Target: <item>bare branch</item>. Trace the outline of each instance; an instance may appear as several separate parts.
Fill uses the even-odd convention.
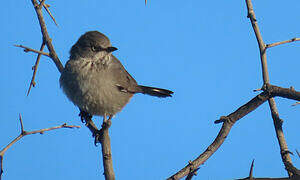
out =
[[[24,49],[24,52],[34,52],[35,53],[44,55],[50,57],[50,54],[45,52],[36,50],[22,45],[14,45],[15,47],[19,47]]]
[[[265,87],[264,91],[268,92],[269,94],[270,92],[271,97],[280,97],[289,99],[293,100],[300,101],[300,92],[298,91],[296,91],[292,88],[283,88],[281,87],[268,84]]]
[[[261,60],[262,69],[264,84],[269,83],[269,77],[267,65],[267,61],[265,51],[265,44],[262,38],[257,22],[253,8],[253,6],[251,0],[246,0],[246,3],[248,11],[248,16],[247,16],[250,20],[258,43],[260,52]]]
[[[264,42],[258,26],[253,7],[251,0],[246,0],[246,2],[248,13],[248,18],[249,18],[252,25],[252,27],[255,33],[256,38],[259,46],[261,63],[262,67],[262,72],[263,76],[264,86],[269,84],[270,80],[269,79],[269,75],[267,65],[266,50],[266,46]],[[293,164],[292,163],[289,153],[282,153],[288,151],[287,143],[286,142],[282,128],[282,121],[279,116],[279,115],[274,98],[270,98],[269,100],[268,98],[269,105],[271,112],[272,117],[278,142],[279,143],[282,160],[285,166],[286,166],[287,163]],[[293,174],[292,172],[288,171],[289,176],[290,178]]]
[[[99,138],[101,138],[102,152],[103,162],[105,179],[108,180],[114,180],[115,178],[113,167],[112,158],[111,146],[109,134],[109,128],[111,124],[106,124],[106,122],[103,122],[102,127],[100,131],[102,131],[102,137]]]
[[[17,142],[22,138],[25,136],[33,134],[37,134],[38,133],[42,134],[47,131],[56,130],[54,129],[69,128],[80,128],[80,126],[68,125],[65,123],[59,126],[52,127],[48,128],[40,129],[41,130],[30,131],[28,132],[24,130],[22,118],[20,113],[19,115],[19,119],[21,127],[21,132],[19,136],[18,136],[13,140],[5,147],[0,151],[0,170],[0,180],[1,180],[2,175],[3,171],[3,158],[5,153],[11,146]]]
[[[27,94],[27,96],[29,95],[31,88],[31,87],[35,87],[36,84],[35,79],[36,74],[40,60],[41,54],[38,54],[37,59],[34,66],[32,67],[33,71],[33,74],[30,84]],[[45,43],[43,42],[40,48],[40,51],[44,51],[43,50],[45,46]]]
[[[92,118],[92,116],[85,112],[80,110],[81,111],[79,115],[80,116],[82,121],[86,123],[86,125],[92,133],[95,138],[95,145],[100,142],[101,144],[102,150],[102,154],[104,171],[105,179],[110,180],[114,180],[115,178],[113,167],[112,159],[111,146],[109,134],[109,128],[111,125],[111,116],[110,119],[108,121],[104,121],[102,125],[102,128],[99,130],[93,122],[91,118]]]
[[[190,169],[191,167],[190,171],[185,180],[190,180],[195,176],[197,175],[197,172],[200,168],[199,167],[195,168],[194,167],[191,160],[190,162],[189,160]]]
[[[35,9],[39,22],[41,28],[42,36],[43,34],[43,39],[45,43],[46,44],[49,51],[49,54],[51,58],[55,64],[60,73],[61,71],[62,73],[63,69],[64,69],[62,64],[58,57],[52,44],[51,39],[47,31],[46,25],[44,20],[41,7],[39,5],[36,0],[31,0],[32,3]]]
[[[297,154],[300,159],[300,154],[296,148],[296,150]]]
[[[107,123],[104,123],[101,130],[98,130],[94,123],[93,123],[91,119],[88,122],[86,119],[86,126],[88,127],[95,137],[95,144],[97,141],[100,134],[102,149],[103,163],[105,171],[104,173],[107,180],[108,179],[115,179],[112,165],[111,150],[110,140],[108,132],[109,126],[104,125]],[[43,38],[43,43],[45,43],[49,51],[49,52],[48,56],[52,59],[60,73],[62,72],[64,68],[56,53],[51,41],[49,34],[48,34],[46,25],[43,16],[42,12],[42,8],[44,7],[55,22],[54,18],[53,17],[48,9],[49,5],[44,4],[45,0],[39,0],[40,4],[35,0],[31,0],[32,3],[35,9],[39,22]],[[34,85],[34,81],[35,73],[33,76],[31,85]],[[40,59],[37,59],[36,66],[33,67],[37,69],[38,60]],[[37,52],[41,54],[43,54],[42,52],[36,51]],[[28,92],[29,94],[30,89],[30,87]],[[35,69],[34,73],[36,72],[36,70]]]
[[[228,136],[229,133],[232,127],[235,123],[237,121],[245,116],[249,113],[253,111],[262,104],[270,98],[269,93],[263,92],[258,95],[232,113],[227,116],[223,116],[218,120],[214,122],[217,123],[223,122],[223,125],[214,141],[208,147],[205,151],[194,160],[182,169],[175,174],[168,178],[168,180],[177,180],[189,174],[191,168],[196,168],[200,166],[202,164],[213,154],[217,151],[217,150],[223,143]]]
[[[300,38],[292,38],[292,39],[284,41],[274,43],[268,44],[267,43],[266,48],[268,48],[276,46],[283,44],[289,43],[297,41],[300,41]]]
[[[292,166],[294,165],[288,162],[285,162],[285,164],[286,170],[292,174],[293,174],[291,177],[291,179],[298,179],[296,180],[300,179],[300,169],[299,171],[296,167]]]
[[[283,88],[276,86],[268,84],[263,88],[264,92],[261,93],[255,97],[247,103],[240,107],[235,111],[227,116],[223,116],[218,120],[215,121],[215,123],[223,123],[222,127],[219,132],[217,136],[211,145],[209,145],[207,149],[200,155],[196,159],[192,161],[186,166],[175,174],[168,178],[168,180],[177,180],[189,174],[191,169],[197,168],[207,160],[211,155],[215,153],[218,148],[222,145],[229,133],[232,127],[235,123],[237,121],[256,109],[266,101],[271,98],[277,96],[296,100],[300,100],[300,92],[295,91],[294,89],[288,88]]]

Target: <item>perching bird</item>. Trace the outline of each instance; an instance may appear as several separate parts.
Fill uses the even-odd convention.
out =
[[[67,62],[60,78],[60,84],[64,92],[71,101],[77,106],[78,106],[83,113],[91,115],[99,115],[104,117],[104,123],[106,119],[109,115],[109,120],[124,107],[135,93],[141,93],[159,97],[171,97],[172,91],[164,89],[138,85],[134,78],[127,72],[119,60],[111,53],[118,49],[112,46],[109,39],[103,34],[97,31],[90,31],[82,35],[76,43],[72,47],[70,51],[70,58]]]

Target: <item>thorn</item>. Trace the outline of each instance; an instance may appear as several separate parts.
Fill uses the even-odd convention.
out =
[[[249,175],[249,179],[252,179],[253,177],[253,170],[254,164],[254,160],[253,158],[251,165]]]
[[[24,133],[24,129],[23,125],[22,118],[21,114],[19,112],[19,119],[21,126],[21,133]]]
[[[254,89],[253,92],[262,91],[262,88],[257,88],[259,89]]]
[[[293,104],[290,106],[295,106],[300,104],[300,102],[297,102]]]

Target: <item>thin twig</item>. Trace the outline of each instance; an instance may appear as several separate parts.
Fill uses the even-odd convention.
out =
[[[22,118],[21,114],[19,114],[19,119],[21,127],[21,134],[25,132],[24,129]]]
[[[283,44],[289,43],[297,41],[300,41],[300,38],[292,38],[292,39],[284,41],[274,43],[268,44],[267,43],[266,48],[268,48],[276,46]]]
[[[292,106],[295,106],[300,104],[300,102],[295,102],[297,103],[292,104]]]
[[[253,8],[253,6],[251,0],[246,0],[248,15],[247,17],[249,18],[252,25],[252,27],[255,33],[256,38],[258,43],[260,54],[261,63],[262,67],[262,71],[264,86],[269,84],[270,80],[269,79],[269,75],[267,66],[266,47],[259,29]],[[292,162],[289,153],[284,153],[289,150],[288,149],[287,145],[282,128],[282,121],[279,116],[279,115],[274,98],[270,98],[269,100],[268,98],[269,105],[271,112],[278,142],[279,143],[282,160],[286,167],[286,162],[292,164]],[[288,172],[289,178],[293,175],[289,170]]]
[[[253,92],[263,91],[262,90],[262,88],[257,88],[259,89],[254,89]]]
[[[254,12],[253,7],[251,0],[246,0],[246,4],[248,9],[248,16],[247,16],[250,20],[257,40],[260,52],[261,58],[262,72],[264,83],[269,83],[269,77],[267,65],[265,50],[265,44],[262,38],[257,22],[256,17]]]
[[[24,49],[24,52],[32,52],[43,55],[50,57],[50,54],[45,52],[36,50],[22,45],[14,45],[15,47],[19,47]]]
[[[41,28],[42,36],[43,34],[43,39],[45,43],[46,44],[49,51],[49,54],[51,58],[55,64],[59,72],[62,72],[64,68],[56,53],[51,41],[51,39],[48,33],[46,25],[43,17],[42,10],[37,1],[35,0],[31,0],[32,3],[35,9],[39,22]]]
[[[41,54],[38,54],[37,59],[35,63],[35,64],[32,69],[33,69],[33,74],[30,84],[27,94],[27,96],[29,95],[31,88],[31,87],[35,87],[36,84],[35,79],[36,74],[40,60],[41,56]],[[40,51],[44,51],[43,50],[45,46],[45,44],[43,40],[41,47],[40,46]]]
[[[21,127],[21,133],[13,140],[6,146],[0,151],[0,164],[1,162],[0,169],[0,180],[1,180],[2,175],[3,171],[3,158],[5,153],[11,146],[17,142],[22,138],[25,136],[33,134],[38,134],[36,133],[42,134],[47,131],[56,130],[54,129],[69,128],[80,128],[80,126],[70,125],[68,125],[65,123],[59,126],[58,126],[47,128],[42,129],[33,131],[28,131],[30,132],[25,131],[23,125],[22,117],[23,116],[19,115],[19,119]]]
[[[43,6],[51,18],[57,27],[58,25],[54,17],[51,13],[49,9],[50,5],[48,5],[44,3],[43,2]],[[39,0],[40,4],[41,4],[41,2],[43,1]]]

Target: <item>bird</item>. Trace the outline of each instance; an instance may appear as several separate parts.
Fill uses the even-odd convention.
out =
[[[97,116],[103,116],[103,122],[110,121],[114,115],[121,111],[130,100],[134,94],[140,93],[162,98],[171,97],[173,93],[172,91],[165,89],[140,85],[136,81],[126,70],[119,60],[111,53],[117,50],[117,48],[112,46],[109,38],[105,35],[97,31],[89,31],[80,36],[80,37],[70,50],[70,55],[69,59],[66,63],[59,80],[60,86],[70,101],[74,103],[81,110],[80,115]]]

